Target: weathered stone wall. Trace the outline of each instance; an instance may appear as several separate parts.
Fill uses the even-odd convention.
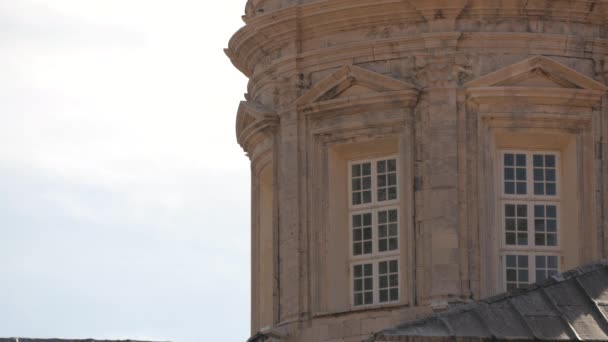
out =
[[[272,166],[274,199],[271,228],[259,226],[256,187],[253,192],[253,237],[263,229],[273,231],[273,278],[256,273],[259,253],[253,250],[253,282],[255,293],[267,293],[262,313],[255,297],[252,311],[253,333],[261,329],[259,316],[268,317],[268,306],[273,308],[274,325],[268,334],[287,341],[356,341],[376,331],[425,314],[434,306],[488,296],[499,291],[497,248],[496,151],[500,148],[550,148],[560,150],[566,159],[564,187],[573,193],[565,200],[564,221],[568,225],[562,263],[564,269],[608,255],[608,220],[606,216],[608,109],[605,84],[608,80],[608,1],[556,0],[432,0],[327,0],[323,1],[249,0],[244,18],[246,25],[234,35],[226,52],[235,65],[250,78],[246,100],[240,107],[237,122],[237,138],[252,159],[253,183],[262,168]],[[398,306],[350,311],[347,250],[344,240],[348,214],[344,206],[345,159],[397,152],[400,162],[401,212],[407,219],[402,228],[402,299]],[[272,291],[258,290],[270,286]]]

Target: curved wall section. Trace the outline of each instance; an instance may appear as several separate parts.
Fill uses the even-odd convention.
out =
[[[239,108],[236,127],[238,141],[252,159],[252,258],[252,334],[255,340],[310,341],[358,341],[377,331],[452,305],[484,297],[537,280],[556,269],[564,270],[608,255],[608,215],[605,202],[608,191],[608,96],[608,0],[496,0],[328,0],[324,1],[282,0],[249,0],[246,5],[245,26],[233,35],[226,52],[233,64],[250,78],[246,98]],[[526,266],[510,262],[522,256]]]

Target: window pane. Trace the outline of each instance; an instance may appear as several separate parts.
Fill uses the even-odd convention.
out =
[[[396,159],[389,159],[387,160],[382,160],[377,162],[377,200],[380,202],[388,200],[392,200],[397,199],[397,180]]]
[[[369,191],[364,191],[363,194],[362,203],[371,203],[371,192]]]
[[[386,211],[381,211],[378,213],[378,217],[379,223],[386,223],[388,219],[388,216]]]
[[[517,216],[520,217],[527,217],[527,205],[517,205]]]
[[[552,256],[538,255],[535,257],[536,265],[536,281],[538,282],[543,280],[553,275],[557,274],[558,270],[557,263],[557,256]]]
[[[362,175],[371,175],[371,163],[363,163],[362,166]]]
[[[393,251],[398,249],[398,241],[397,237],[398,233],[398,212],[394,209],[389,210],[384,210],[378,211],[378,220],[380,224],[378,226],[378,248],[379,252]]]
[[[519,270],[518,273],[519,282],[529,283],[528,282],[528,270],[526,269],[522,269],[524,270]]]
[[[354,303],[355,306],[358,306],[363,304],[363,297],[361,293],[356,293],[354,297],[355,298]]]
[[[515,183],[513,182],[505,182],[504,189],[505,194],[515,194]]]
[[[550,218],[550,216],[557,216],[557,207],[554,205],[543,205],[535,205],[534,208],[535,218],[534,216],[535,242],[535,246],[557,246],[557,220],[554,218]]]
[[[391,273],[395,273],[398,272],[398,261],[394,260],[389,262],[389,269]]]
[[[528,256],[526,255],[522,255],[518,256],[518,267],[528,268]]]
[[[358,265],[354,266],[354,276],[357,277],[361,277],[362,275],[362,267],[361,265]]]
[[[508,245],[527,245],[528,243],[527,211],[527,206],[525,205],[505,204],[505,219],[504,223],[505,239],[505,243]]]
[[[382,175],[377,177],[378,182],[378,186],[381,187],[385,187],[387,184],[387,177],[384,175]]]
[[[506,154],[508,153],[504,154],[504,165],[507,166],[513,166],[514,164],[514,154]]]
[[[388,232],[387,230],[387,226],[385,225],[380,225],[378,231],[378,237],[380,238],[384,238],[386,237]]]
[[[379,298],[380,302],[385,302],[389,301],[388,290],[380,290],[380,296]]]
[[[356,256],[363,254],[367,254],[371,253],[372,235],[371,217],[371,213],[365,213],[363,214],[358,214],[352,215],[352,235],[353,251],[353,255]]]
[[[372,222],[372,215],[371,213],[367,213],[363,215],[363,222],[365,226],[371,226]]]
[[[516,166],[525,167],[526,165],[526,155],[524,154],[517,154],[516,157]]]
[[[398,249],[398,240],[395,238],[390,238],[389,241],[389,250],[393,251]]]
[[[372,264],[365,264],[361,265],[353,265],[353,302],[355,306],[362,305],[373,304],[373,289]]]
[[[516,191],[518,195],[525,195],[527,192],[527,184],[523,182],[517,182],[516,187]]]
[[[363,283],[361,279],[356,279],[354,285],[355,285],[354,287],[355,291],[361,291],[363,288]]]
[[[380,262],[379,265],[379,274],[386,274],[388,271],[388,267],[387,262]]]
[[[378,173],[385,173],[386,171],[386,161],[382,160],[384,161],[378,161],[377,164],[377,169]]]
[[[379,262],[380,275],[379,282],[380,293],[386,290],[387,296],[380,295],[379,301],[382,302],[394,301],[398,300],[398,288],[399,284],[398,273],[398,260],[392,260],[388,261],[383,261]]]
[[[507,267],[512,268],[516,267],[516,257],[513,255],[507,255],[506,257],[507,263]]]
[[[539,268],[545,268],[546,266],[546,258],[542,256],[536,256],[536,267]]]
[[[388,247],[388,241],[385,239],[381,239],[383,240],[379,240],[379,250],[380,252],[384,252],[387,251]]]
[[[540,154],[534,154],[534,195],[541,195],[554,196],[557,194],[556,171],[556,167],[555,163],[556,159],[556,155],[546,154],[548,155]]]
[[[506,288],[509,290],[527,285],[529,281],[528,256],[526,255],[506,255],[505,276]]]
[[[397,184],[397,179],[396,174],[390,173],[388,179],[388,185],[389,185],[393,186]]]
[[[555,169],[547,169],[546,171],[546,175],[545,177],[547,181],[551,181],[552,182],[556,181],[556,174]]]
[[[389,280],[390,278],[389,285],[393,287],[398,286],[398,275],[396,274],[391,274]]]
[[[548,267],[552,269],[557,269],[557,256],[549,256],[548,259]]]
[[[351,205],[359,205],[367,203],[371,203],[371,185],[372,180],[371,175],[371,163],[361,163],[359,164],[353,164],[351,167]]]

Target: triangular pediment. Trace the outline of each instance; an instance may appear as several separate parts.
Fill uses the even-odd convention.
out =
[[[313,87],[296,101],[296,105],[305,105],[314,103],[347,98],[354,98],[374,94],[400,91],[416,89],[416,87],[408,83],[353,65],[348,65],[343,67],[325,79],[321,81]]]
[[[576,89],[606,92],[607,88],[606,86],[582,74],[577,71],[546,57],[536,56],[491,73],[480,78],[469,82],[465,86],[469,88],[502,87],[550,88],[557,88]]]

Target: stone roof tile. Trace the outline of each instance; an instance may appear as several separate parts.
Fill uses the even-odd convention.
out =
[[[475,302],[458,306],[423,319],[405,323],[394,328],[382,331],[371,337],[368,341],[435,341],[452,340],[465,341],[514,340],[608,340],[608,259],[606,259],[568,271],[536,284]]]

